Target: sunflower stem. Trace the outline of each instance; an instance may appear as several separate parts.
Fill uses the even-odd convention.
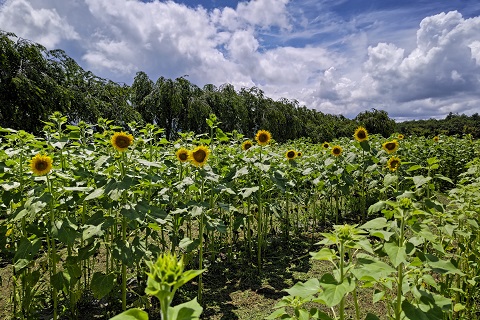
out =
[[[48,190],[51,196],[50,203],[50,213],[51,235],[51,239],[46,239],[50,241],[50,249],[49,251],[50,255],[49,260],[51,269],[51,273],[50,282],[52,288],[53,310],[53,320],[56,320],[58,317],[58,297],[57,290],[53,284],[53,278],[56,274],[56,246],[55,239],[53,233],[55,226],[54,205],[53,190],[52,183],[49,177],[48,172],[46,176]]]
[[[261,271],[262,267],[262,257],[263,235],[263,221],[262,194],[262,172],[260,172],[259,177],[258,203],[258,228],[257,232],[258,232],[257,254],[257,258],[258,270]],[[260,147],[259,152],[259,159],[261,165],[262,163],[262,147]]]

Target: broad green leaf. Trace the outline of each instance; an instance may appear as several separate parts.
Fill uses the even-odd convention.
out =
[[[254,187],[241,189],[242,191],[240,193],[244,199],[248,197],[253,193],[258,191],[259,189],[259,187],[258,186]]]
[[[115,241],[115,243],[112,252],[112,257],[124,263],[128,266],[132,266],[134,264],[133,253],[133,249],[132,244],[128,241],[124,241],[120,238]]]
[[[101,272],[95,272],[92,277],[90,287],[94,296],[96,299],[100,299],[107,295],[113,288],[115,283],[115,275],[113,272],[105,275]]]
[[[20,183],[15,181],[11,181],[9,182],[8,182],[0,184],[1,187],[6,191],[10,191],[10,190],[18,188],[20,185]]]
[[[143,159],[137,159],[137,162],[145,166],[150,167],[162,168],[162,165],[158,164],[160,163],[148,161]]]
[[[65,185],[64,190],[69,191],[88,192],[92,190],[92,188],[90,187],[66,187]]]
[[[279,319],[277,318],[284,319],[291,319],[291,318],[285,310],[285,307],[281,307],[283,308],[278,309],[271,314],[267,317],[264,319],[268,320]]]
[[[106,161],[110,159],[110,157],[108,156],[100,156],[95,163],[95,171],[99,171],[101,167]]]
[[[313,259],[318,260],[325,261],[329,261],[333,262],[337,257],[335,253],[336,252],[331,249],[327,248],[322,248],[320,251],[316,252],[311,252],[310,255],[311,255]]]
[[[192,251],[198,248],[200,241],[199,239],[193,240],[187,237],[184,237],[179,243],[179,247],[185,250],[186,250],[187,253]]]
[[[30,198],[25,202],[24,207],[25,208],[21,210],[12,220],[12,221],[16,221],[28,215],[31,217],[34,217],[34,215],[42,210],[46,207],[47,203],[42,201],[35,201],[34,203],[34,198]]]
[[[62,243],[72,246],[74,245],[75,241],[79,236],[80,235],[76,230],[75,225],[70,222],[66,217],[65,219],[60,221],[56,221],[55,224],[56,228],[53,228],[53,235],[59,239]]]
[[[406,300],[405,299],[402,303],[402,309],[405,314],[406,318],[412,320],[432,320],[432,318],[428,317],[425,312],[424,312],[420,309],[416,307],[412,304]]]
[[[175,288],[178,288],[185,284],[194,278],[198,276],[203,273],[206,269],[201,269],[203,270],[190,270],[184,271],[180,278],[175,285]]]
[[[381,319],[377,316],[371,313],[367,313],[366,318],[365,316],[365,320],[379,320]]]
[[[373,280],[377,281],[381,279],[387,277],[396,271],[396,270],[389,265],[382,261],[374,257],[361,253],[357,255],[357,267],[352,270],[352,272],[358,280],[363,280],[368,281]]]
[[[174,307],[169,307],[168,311],[169,319],[182,320],[195,320],[199,318],[203,310],[202,306],[198,303],[196,298],[185,303],[180,304]]]
[[[379,301],[384,297],[385,293],[385,291],[377,290],[375,290],[375,292],[373,296],[373,303],[375,303]]]
[[[381,218],[376,218],[367,222],[358,228],[365,229],[382,229],[388,226],[387,219],[380,217]],[[376,203],[378,204],[382,203],[383,206],[383,203],[384,202],[380,202]]]
[[[391,185],[394,185],[398,179],[398,176],[396,175],[388,174],[384,177],[384,181],[383,183],[385,187],[387,187]]]
[[[427,183],[433,178],[429,177],[419,176],[414,176],[412,179],[414,183],[416,188],[418,189],[419,188],[426,183]]]
[[[461,311],[465,309],[466,309],[466,307],[460,303],[456,303],[454,307],[454,311],[457,312]]]
[[[320,290],[320,284],[318,280],[319,279],[313,278],[305,282],[300,282],[296,283],[293,287],[289,289],[284,290],[292,296],[295,296],[303,298],[306,298],[315,294]]]
[[[342,299],[347,293],[352,292],[355,288],[355,282],[347,278],[343,283],[339,284],[328,284],[322,283],[322,286],[325,290],[319,294],[318,298],[325,303],[328,307],[332,307],[338,305]]]
[[[40,239],[36,238],[31,241],[28,237],[22,237],[19,244],[13,260],[14,262],[15,272],[19,271],[28,265],[30,261],[35,258],[35,254],[36,255],[40,249],[42,244]]]
[[[405,171],[409,172],[414,171],[424,168],[422,166],[418,165],[414,165],[412,166]]]
[[[140,309],[136,308],[132,308],[117,315],[112,318],[109,319],[112,320],[149,320],[148,313]]]
[[[384,244],[384,249],[385,253],[389,256],[390,260],[394,266],[395,267],[396,267],[402,263],[406,262],[407,255],[405,246],[399,247],[396,243],[388,242]]]
[[[101,224],[99,225],[87,225],[83,226],[86,227],[83,231],[82,236],[83,240],[87,240],[90,238],[95,236],[98,237],[102,236],[104,233],[103,229],[102,231],[102,226]]]
[[[86,201],[90,200],[95,199],[103,195],[105,191],[103,187],[96,189],[87,196],[84,200]]]
[[[376,213],[382,210],[386,207],[386,205],[384,201],[380,201],[372,205],[368,208],[368,212],[369,214]]]
[[[443,274],[455,274],[464,275],[464,274],[461,270],[454,266],[452,262],[448,260],[441,260],[437,257],[430,254],[425,254],[426,259],[427,257],[428,262],[427,262],[429,266],[433,269],[433,271]]]

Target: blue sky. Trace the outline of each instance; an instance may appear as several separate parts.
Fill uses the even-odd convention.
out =
[[[330,114],[342,114],[351,118],[363,111],[373,108],[385,110],[396,120],[442,118],[450,112],[462,114],[480,113],[480,2],[476,0],[374,0],[256,0],[244,1],[222,0],[195,1],[99,0],[0,0],[0,29],[42,44],[49,49],[61,48],[85,69],[110,80],[131,84],[137,71],[145,71],[154,82],[161,76],[171,78],[187,75],[189,80],[200,87],[210,83],[220,86],[229,82],[237,89],[255,86],[263,90],[266,96],[276,99],[284,98],[296,100],[302,105]]]

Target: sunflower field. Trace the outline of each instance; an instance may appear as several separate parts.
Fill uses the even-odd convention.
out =
[[[103,118],[95,126],[82,122],[72,126],[62,114],[54,113],[45,124],[42,137],[6,128],[0,128],[0,269],[0,317],[7,319],[339,319],[480,319],[480,235],[479,231],[480,177],[479,142],[469,137],[436,136],[428,138],[408,136],[398,133],[388,138],[369,134],[364,127],[357,128],[351,137],[316,144],[300,139],[280,145],[268,131],[260,130],[251,138],[236,132],[223,132],[215,115],[206,120],[211,132],[206,134],[180,133],[177,141],[166,141],[163,129],[151,124],[139,127],[135,122],[121,127]],[[239,306],[222,298],[228,287],[241,285],[245,290],[234,295],[253,294],[247,287],[254,279],[260,283],[255,292],[271,296],[270,302],[247,316],[238,313]],[[264,284],[294,269],[293,264],[304,268],[304,275],[272,287]],[[250,299],[242,308],[252,310],[256,299]]]

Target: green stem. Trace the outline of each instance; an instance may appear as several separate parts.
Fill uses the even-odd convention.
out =
[[[53,308],[53,320],[56,320],[58,317],[58,296],[57,289],[53,286],[53,282],[52,280],[56,273],[56,245],[54,235],[53,237],[53,233],[50,240],[50,259],[49,261],[51,265],[51,276],[50,280],[52,288]],[[48,173],[46,176],[48,189],[51,196],[50,207],[50,215],[51,231],[52,233],[55,227],[54,204],[52,183],[50,179]]]
[[[259,177],[258,203],[258,228],[257,232],[258,234],[257,253],[257,258],[258,270],[261,271],[262,267],[262,257],[263,235],[263,219],[262,196],[262,172],[260,172]],[[259,159],[261,165],[262,162],[262,147],[260,147],[260,154]]]
[[[127,279],[126,262],[122,260],[122,310],[125,311],[126,309],[126,277]],[[122,217],[122,238],[123,244],[126,244],[126,232],[127,222],[125,217]]]
[[[204,239],[203,235],[204,229],[204,211],[203,209],[200,215],[199,228],[199,269],[202,270],[203,268],[203,263]],[[203,295],[203,279],[202,274],[200,274],[198,280],[198,293],[197,295],[199,303],[202,303]],[[204,185],[205,179],[202,178],[200,199],[203,204],[204,194]]]
[[[339,251],[340,261],[339,260],[340,265],[339,267],[340,269],[340,286],[344,281],[344,242],[342,241],[341,240],[340,245]],[[344,320],[345,318],[345,295],[341,300],[340,302],[339,311],[340,320]]]
[[[397,292],[396,303],[395,314],[395,318],[396,320],[400,320],[401,318],[401,314],[402,310],[401,306],[402,302],[402,295],[403,289],[402,291],[403,279],[404,276],[403,271],[403,262],[398,265],[397,270],[398,275]],[[404,212],[401,217],[400,230],[399,243],[399,247],[403,247],[404,243],[404,227],[405,221]]]

